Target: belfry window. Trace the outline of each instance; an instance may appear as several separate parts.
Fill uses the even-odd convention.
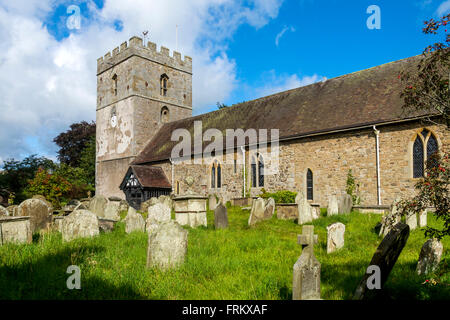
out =
[[[169,109],[166,107],[168,106],[164,106],[161,110],[160,119],[162,123],[165,123],[169,122]]]
[[[167,95],[168,85],[168,81],[169,79],[167,75],[166,74],[162,74],[160,78],[160,93],[162,96],[166,96]]]
[[[117,74],[114,74],[112,78],[113,82],[113,85],[114,95],[117,96],[117,78],[118,80]]]
[[[439,151],[438,143],[436,138],[428,129],[423,129],[416,137],[414,141],[413,148],[413,177],[416,178],[424,177],[425,173],[425,166],[428,160],[432,160],[432,156]],[[432,163],[429,163],[431,166],[436,165]]]

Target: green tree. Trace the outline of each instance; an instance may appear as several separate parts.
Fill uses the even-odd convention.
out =
[[[69,130],[60,134],[53,140],[60,148],[58,152],[58,160],[62,163],[69,165],[73,167],[78,167],[80,164],[82,152],[86,145],[91,139],[95,135],[96,129],[96,124],[93,122],[89,123],[85,121],[79,123],[75,123],[71,125]]]
[[[96,147],[96,141],[95,136],[92,136],[90,140],[86,143],[85,148],[81,151],[80,165],[79,167],[83,170],[86,177],[86,182],[93,187],[95,187],[95,169]]]
[[[352,197],[352,201],[354,205],[356,205],[360,204],[360,197],[358,196],[359,190],[359,184],[357,184],[355,179],[352,173],[352,169],[349,169],[347,176],[346,185],[346,193],[350,195]]]
[[[217,102],[216,104],[218,109],[222,109],[228,107],[228,106],[223,103]]]
[[[3,164],[3,172],[0,176],[0,189],[4,189],[13,194],[14,196],[14,203],[19,203],[27,198],[25,191],[29,180],[33,179],[39,168],[46,170],[53,170],[56,168],[56,164],[51,160],[44,157],[39,157],[35,154],[27,157],[20,161],[13,159],[6,160]]]

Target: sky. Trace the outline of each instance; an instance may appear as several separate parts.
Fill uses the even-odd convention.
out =
[[[321,81],[422,53],[423,49],[435,40],[432,36],[422,34],[423,22],[432,18],[436,19],[450,12],[450,0],[244,0],[126,0],[0,0],[0,162],[12,158],[20,160],[29,155],[36,154],[55,160],[58,147],[52,139],[68,129],[71,123],[95,120],[96,96],[96,60],[133,36],[142,36],[142,31],[149,30],[148,40],[193,57],[193,115],[216,110],[217,101],[229,105]],[[375,11],[367,9],[374,5],[379,8],[380,28],[369,28]],[[175,35],[178,24],[178,43]]]

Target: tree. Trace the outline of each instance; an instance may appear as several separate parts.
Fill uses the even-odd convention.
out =
[[[425,177],[416,183],[415,188],[418,192],[416,196],[407,200],[401,200],[398,204],[399,212],[402,216],[406,216],[410,214],[420,214],[429,207],[435,208],[434,214],[438,219],[443,221],[443,228],[439,229],[428,227],[425,230],[425,236],[440,239],[446,236],[450,235],[450,201],[449,197],[450,173],[450,162],[448,153],[442,158],[439,153],[435,153],[427,162],[426,167],[426,173]]]
[[[54,170],[56,166],[53,161],[44,157],[37,157],[37,155],[32,155],[20,161],[9,159],[3,162],[3,172],[0,176],[0,189],[8,190],[15,198],[15,203],[18,203],[26,199],[26,195],[24,191],[27,185],[29,180],[33,179],[39,168],[46,170]]]
[[[217,102],[216,104],[218,109],[222,109],[228,107],[228,106],[223,103]]]
[[[84,171],[86,178],[87,183],[93,187],[95,187],[95,170],[96,148],[96,141],[95,136],[92,136],[90,140],[86,143],[85,147],[81,153],[80,164],[80,168]]]
[[[417,72],[402,72],[399,76],[406,85],[401,95],[405,101],[404,108],[407,111],[411,110],[431,112],[431,113],[442,116],[447,127],[450,128],[450,93],[449,89],[450,67],[450,35],[447,30],[447,25],[450,24],[450,13],[437,21],[433,19],[425,22],[423,33],[443,37],[442,42],[437,42],[427,47],[423,52],[423,57],[417,67]],[[428,120],[433,122],[429,116]]]
[[[96,129],[96,125],[94,121],[90,123],[83,121],[79,123],[75,123],[71,125],[69,130],[60,134],[53,140],[60,148],[58,152],[58,160],[62,163],[69,165],[73,167],[79,167],[81,159],[82,151],[88,142],[95,135]]]

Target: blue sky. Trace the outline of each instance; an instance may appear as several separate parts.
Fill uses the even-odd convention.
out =
[[[4,115],[0,120],[0,161],[12,157],[20,159],[34,152],[55,159],[57,147],[51,140],[75,122],[95,120],[96,82],[95,75],[96,59],[134,35],[140,35],[143,30],[150,30],[150,40],[175,50],[175,25],[179,26],[179,52],[193,57],[193,81],[194,115],[215,110],[218,100],[228,105],[338,76],[418,54],[435,39],[421,33],[424,20],[450,12],[450,0],[370,0],[285,0],[247,1],[229,0],[198,0],[194,1],[176,0],[157,1],[83,0],[64,1],[56,0],[24,0],[8,1],[0,0],[0,93],[4,98],[0,103],[0,113]],[[76,4],[81,10],[81,28],[77,30],[67,28],[67,7]],[[370,5],[378,5],[381,11],[381,29],[368,30],[366,22],[371,14],[365,12]]]

